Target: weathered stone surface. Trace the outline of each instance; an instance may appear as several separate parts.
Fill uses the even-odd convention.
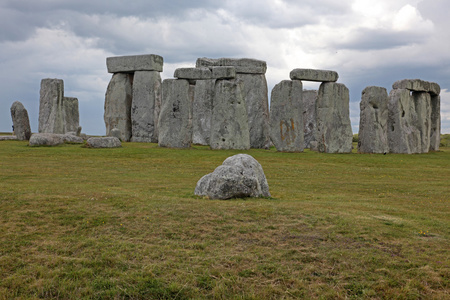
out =
[[[295,69],[290,72],[290,78],[293,80],[313,81],[316,82],[335,82],[337,81],[339,77],[337,72],[333,71],[326,70],[304,69]]]
[[[413,96],[415,109],[417,116],[417,122],[416,126],[420,134],[420,138],[419,153],[428,153],[430,148],[431,124],[431,97],[429,93],[425,92],[413,92]]]
[[[245,102],[247,106],[248,119],[250,135],[250,147],[252,148],[269,149],[270,145],[269,113],[268,94],[268,89],[265,75],[261,74],[236,74],[236,80],[242,82],[243,86],[242,92],[243,92]]]
[[[104,114],[104,119],[106,127],[106,135],[110,137],[110,131],[114,128],[118,128],[122,134],[121,141],[129,142],[132,134],[131,119],[132,89],[133,74],[117,73],[113,75],[111,80],[108,85],[105,97]]]
[[[80,144],[84,143],[84,139],[82,137],[71,134],[67,133],[63,135],[63,139],[65,141],[63,142],[76,144]]]
[[[86,141],[86,146],[92,148],[116,148],[121,147],[121,143],[119,139],[116,137],[91,137]]]
[[[214,67],[210,67],[212,74],[211,73],[212,79],[232,79],[236,77],[236,68],[231,66],[212,66]]]
[[[60,145],[64,143],[64,134],[44,133],[34,133],[30,138],[29,142],[29,146],[56,146]]]
[[[15,101],[12,105],[10,109],[13,124],[14,128],[14,132],[18,140],[29,140],[31,136],[31,130],[30,123],[27,111],[21,102]]]
[[[194,94],[193,107],[193,144],[208,145],[210,144],[211,126],[211,121],[213,104],[215,84],[215,80],[200,80],[196,82]]]
[[[250,138],[248,121],[247,108],[243,94],[243,83],[238,81],[219,80],[216,81],[211,124],[211,128],[210,145],[212,149],[250,149]]]
[[[303,142],[304,138],[303,127],[302,100],[303,85],[301,81],[296,81],[284,80],[274,86],[271,94],[270,113],[270,137],[277,151],[288,152],[302,152],[304,148]]]
[[[430,147],[429,151],[439,151],[440,140],[441,128],[440,107],[440,96],[431,96],[431,122],[430,143]]]
[[[63,102],[64,100],[64,85],[63,80],[59,79],[42,79],[41,82],[40,95],[39,118],[39,133],[58,133],[62,134],[65,133],[65,126]]]
[[[362,96],[360,104],[360,117],[358,151],[360,153],[385,153],[389,152],[388,139],[387,140],[388,104],[389,100],[387,90],[382,87],[371,86],[365,88],[362,92]]]
[[[119,139],[120,141],[122,136],[122,135],[119,129],[117,128],[112,128],[114,129],[110,130],[110,135],[111,137],[115,137]]]
[[[199,180],[195,189],[195,195],[202,196],[206,196],[212,199],[221,199],[223,200],[232,198],[255,197],[270,197],[269,187],[261,165],[252,156],[245,154],[238,154],[226,159],[221,166],[217,167],[214,172],[204,176]]]
[[[131,117],[132,133],[131,142],[150,142],[155,143],[158,141],[157,130],[157,126],[158,116],[155,107],[160,106],[161,98],[161,80],[160,73],[156,71],[138,71],[134,73],[133,84],[133,92],[131,110]]]
[[[163,81],[162,88],[162,106],[158,124],[159,132],[159,138],[158,143],[160,147],[179,148],[186,148],[190,147],[192,140],[192,128],[190,124],[190,114],[192,102],[189,91],[190,87],[188,80],[167,79]]]
[[[267,69],[267,63],[264,61],[254,59],[244,58],[237,59],[233,58],[221,58],[217,59],[205,58],[198,58],[196,64],[196,68],[205,67],[224,66],[228,66],[235,67],[236,73],[257,74],[265,74]]]
[[[158,55],[150,54],[146,55],[122,56],[112,57],[108,57],[106,60],[107,68],[109,73],[123,73],[139,71],[154,71],[163,72],[163,57]]]
[[[315,138],[318,143],[318,148],[319,152],[332,153],[350,153],[352,150],[352,137],[353,139],[349,113],[349,91],[346,85],[329,82],[327,82],[320,85],[316,107],[317,123],[317,128]]]
[[[76,131],[78,131],[77,130],[79,126],[79,103],[77,98],[71,97],[64,97],[63,102],[64,113],[65,127],[65,132]]]
[[[9,136],[0,136],[0,141],[16,140],[18,140],[17,136],[13,135]]]
[[[180,68],[176,69],[174,73],[174,77],[180,79],[197,80],[201,80],[212,79],[212,73],[210,69],[206,67],[202,67],[198,68]]]
[[[424,92],[428,92],[433,95],[439,95],[440,93],[440,87],[437,83],[431,82],[426,81],[418,79],[405,79],[397,81],[392,85],[393,89],[406,89],[411,91]]]
[[[409,90],[405,89],[392,89],[389,95],[388,112],[388,137],[389,149],[391,153],[404,153],[408,154],[421,152],[421,143],[420,132],[416,126],[417,122],[417,114],[415,108],[415,104]]]
[[[316,127],[316,105],[318,94],[318,90],[303,90],[302,99],[303,120],[304,136],[304,148],[310,148],[310,143],[315,140],[315,136],[314,138]]]

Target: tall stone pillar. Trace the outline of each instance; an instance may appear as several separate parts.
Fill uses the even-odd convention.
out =
[[[62,79],[50,79],[41,79],[40,99],[39,114],[39,133],[54,133],[65,134],[65,125],[63,104],[64,100],[64,84]]]

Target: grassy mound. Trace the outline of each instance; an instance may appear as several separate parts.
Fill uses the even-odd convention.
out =
[[[418,155],[379,155],[299,153],[278,153],[274,150],[212,151],[202,146],[186,150],[163,149],[154,144],[124,143],[121,149],[89,149],[76,145],[36,148],[28,147],[26,142],[8,141],[0,144],[0,299],[22,298],[103,299],[179,299],[202,298],[268,299],[291,298],[329,298],[442,299],[449,297],[450,201],[449,187],[450,169],[450,148],[443,147],[440,152]],[[196,182],[204,175],[211,172],[228,157],[238,153],[248,153],[263,165],[273,199],[207,200],[193,195]]]

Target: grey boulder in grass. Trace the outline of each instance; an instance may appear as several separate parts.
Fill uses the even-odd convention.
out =
[[[226,159],[221,166],[217,167],[214,172],[204,176],[199,180],[195,189],[195,195],[202,196],[206,196],[211,199],[219,199],[224,200],[232,198],[257,197],[270,197],[269,187],[262,167],[256,159],[249,155],[245,154],[238,154]]]

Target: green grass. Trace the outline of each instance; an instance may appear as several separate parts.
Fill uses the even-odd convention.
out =
[[[302,153],[278,153],[274,150],[212,151],[204,147],[181,150],[159,148],[154,144],[125,143],[119,149],[90,149],[75,145],[35,148],[28,147],[26,142],[0,141],[0,299],[189,299],[193,298],[260,299],[302,298],[307,299],[449,299],[450,213],[450,148],[443,147],[440,152],[417,155],[322,154],[306,151]],[[262,163],[273,198],[261,199],[208,200],[193,195],[196,182],[204,175],[211,172],[228,157],[238,153],[248,153]]]

